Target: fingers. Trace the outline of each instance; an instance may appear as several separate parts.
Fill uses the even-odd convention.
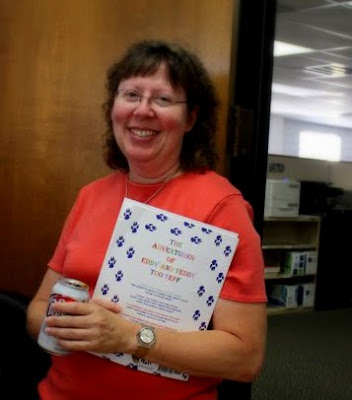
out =
[[[98,340],[92,339],[91,334],[89,330],[79,329],[62,328],[52,327],[46,327],[46,333],[54,337],[55,337],[59,345],[65,349],[71,351],[90,351],[99,348],[100,343],[98,338]]]
[[[60,314],[82,315],[86,315],[90,314],[98,307],[102,307],[112,312],[117,313],[121,312],[121,307],[117,304],[113,302],[101,299],[91,299],[88,303],[76,302],[58,302],[52,305],[52,309],[55,313]]]
[[[53,311],[58,314],[47,317],[45,321],[48,327],[66,328],[87,329],[94,327],[103,327],[110,326],[117,323],[116,314],[121,311],[120,307],[114,303],[102,300],[86,303],[58,303],[53,306]]]
[[[72,340],[78,341],[89,340],[91,335],[92,334],[88,331],[90,330],[82,329],[69,328],[51,327],[47,326],[46,331],[48,335],[56,337],[58,339],[68,341],[74,341]]]
[[[47,326],[47,327],[70,328],[87,328],[91,326],[92,325],[92,321],[84,316],[76,315],[61,315],[59,316],[53,316],[47,317],[45,321]]]
[[[110,350],[114,350],[115,346],[119,346],[121,329],[121,322],[124,327],[123,319],[119,314],[121,310],[120,306],[112,302],[100,299],[96,299],[85,303],[74,302],[68,303],[55,303],[52,307],[54,314],[45,318],[46,326],[46,332],[50,335],[56,338],[63,347],[68,350],[101,351]]]

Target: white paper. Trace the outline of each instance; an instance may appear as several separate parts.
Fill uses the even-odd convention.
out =
[[[207,329],[217,300],[238,243],[238,234],[141,203],[126,198],[122,205],[94,292],[93,297],[107,299],[120,304],[122,308],[122,315],[129,320],[148,325],[179,331],[194,331]],[[127,354],[95,354],[117,363],[146,372],[183,380],[189,379],[187,374],[170,370],[144,360],[138,360]]]

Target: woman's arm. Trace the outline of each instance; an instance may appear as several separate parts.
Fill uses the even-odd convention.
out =
[[[30,335],[35,339],[38,337],[40,329],[41,324],[46,313],[48,305],[48,300],[53,286],[58,280],[62,278],[62,275],[50,269],[48,269],[36,294],[30,303],[27,310],[27,329]]]
[[[181,333],[157,330],[158,341],[155,347],[150,352],[146,358],[152,362],[156,362],[174,369],[187,372],[193,375],[209,376],[242,381],[252,381],[260,370],[264,357],[266,334],[266,303],[241,303],[227,300],[219,299],[213,315],[213,330],[198,332]]]
[[[252,381],[260,369],[263,361],[266,335],[266,308],[265,303],[243,303],[219,299],[213,315],[213,331],[178,332],[157,328],[157,342],[144,358],[148,360],[172,369],[186,372],[192,375],[207,376],[243,381]],[[112,303],[94,300],[87,304],[79,303],[56,303],[53,307],[56,311],[68,313],[72,315],[52,316],[47,318],[48,333],[58,338],[60,345],[69,350],[88,351],[107,353],[114,352],[121,352],[133,354],[137,351],[137,343],[136,334],[141,325],[126,320],[120,317],[118,306]]]

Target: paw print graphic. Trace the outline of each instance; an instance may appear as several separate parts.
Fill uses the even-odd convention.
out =
[[[111,302],[116,303],[118,303],[120,299],[119,299],[118,295],[114,295],[111,299]]]
[[[174,233],[174,235],[178,236],[183,232],[176,227],[174,228],[173,228],[170,230],[173,235]]]
[[[101,287],[101,291],[103,295],[106,295],[107,294],[109,290],[109,286],[106,284],[105,284]]]
[[[119,352],[114,354],[116,355],[114,356],[119,357],[121,357],[125,354],[120,352]]]
[[[122,247],[124,243],[125,240],[124,240],[123,236],[119,236],[117,240],[116,239],[116,243],[118,247]]]
[[[206,304],[210,307],[214,302],[214,298],[213,296],[209,296],[206,302]]]
[[[199,236],[193,236],[195,237],[191,237],[191,242],[195,243],[193,244],[198,244],[202,242],[201,238],[197,237]]]
[[[215,259],[211,261],[210,267],[211,271],[213,271],[218,267],[218,263],[216,259]]]
[[[145,228],[151,232],[155,231],[157,229],[156,226],[152,225],[154,224],[148,223],[150,224],[147,224],[146,223]]]
[[[123,215],[125,220],[127,220],[131,217],[132,213],[130,209],[126,209]]]
[[[207,326],[205,322],[202,322],[199,327],[199,330],[206,330],[207,328]]]
[[[208,228],[202,227],[201,231],[202,229],[202,233],[203,232],[207,234],[213,233],[212,232],[212,230]]]
[[[117,282],[120,282],[122,279],[124,275],[123,274],[122,270],[120,270],[115,274],[115,278]]]
[[[184,224],[184,226],[190,229],[194,228],[195,225],[192,223],[185,221]]]
[[[201,285],[198,290],[197,293],[199,297],[202,297],[205,292],[205,287],[202,285]]]
[[[129,248],[126,252],[127,256],[129,259],[132,258],[135,252],[134,248],[133,247],[129,247]]]
[[[222,243],[222,239],[221,235],[217,235],[214,242],[216,246],[218,246]]]
[[[218,283],[222,283],[225,277],[223,273],[219,273],[216,278],[216,280]]]
[[[194,321],[198,320],[201,315],[200,310],[196,310],[193,315],[192,317]]]
[[[139,224],[137,222],[133,222],[132,226],[131,224],[131,229],[132,233],[136,233],[137,232],[139,228]]]
[[[111,257],[108,261],[108,266],[109,268],[113,268],[114,267],[116,263],[116,259],[113,257]]]
[[[224,249],[224,254],[226,257],[230,255],[232,251],[231,248],[231,246],[226,246],[225,251]]]
[[[168,218],[166,215],[162,214],[157,214],[156,218],[161,221],[163,222],[167,220]]]

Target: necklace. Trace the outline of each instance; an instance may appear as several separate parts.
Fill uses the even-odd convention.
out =
[[[161,186],[146,200],[142,203],[147,204],[154,198],[154,196],[155,198],[160,191],[166,186],[168,182],[176,176],[179,171],[180,173],[181,168],[179,168],[166,180],[165,180]],[[125,174],[125,197],[128,198],[128,176],[129,175]]]

